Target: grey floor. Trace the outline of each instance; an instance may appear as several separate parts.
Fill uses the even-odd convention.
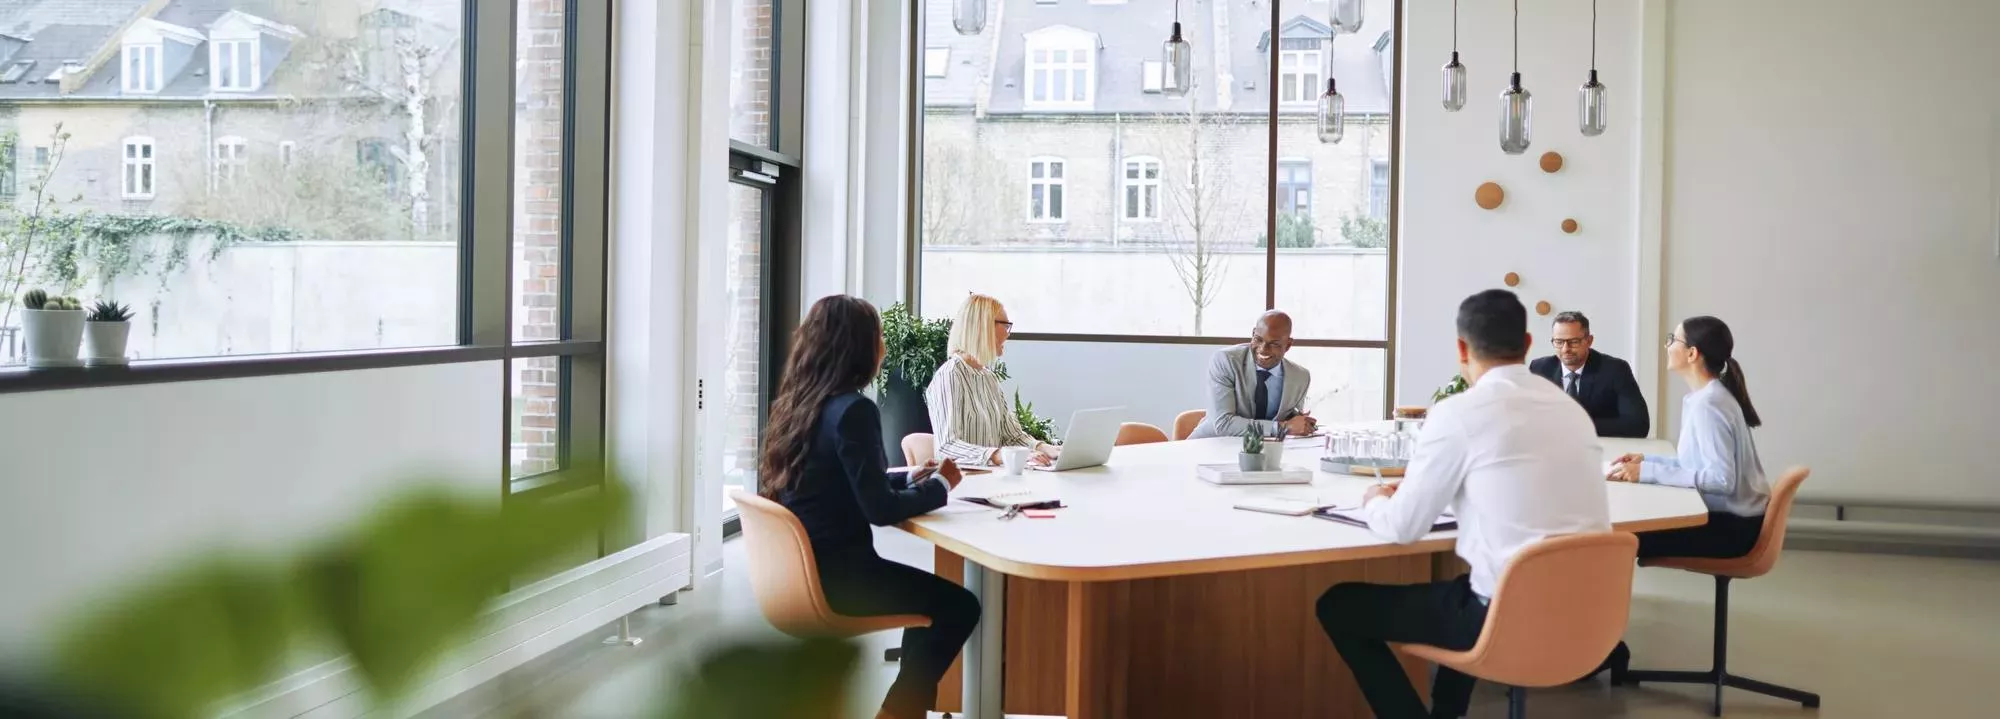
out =
[[[1768,577],[1737,583],[1733,592],[1730,667],[1737,674],[1820,692],[1825,705],[1817,712],[1740,691],[1727,694],[1727,717],[2000,717],[2000,561],[1794,551]],[[634,632],[645,640],[638,647],[604,647],[592,639],[576,643],[429,712],[426,717],[638,717],[674,684],[675,676],[704,645],[720,637],[776,634],[759,617],[744,573],[727,571],[680,595],[678,606],[649,608],[633,616]],[[1642,568],[1637,577],[1629,637],[1637,667],[1693,669],[1708,666],[1713,583],[1709,578],[1673,571]],[[1533,692],[1529,712],[1535,717],[1624,717],[1651,719],[1707,716],[1706,690],[1699,687],[1610,688],[1601,682]],[[893,677],[896,665],[868,660],[858,681],[849,716],[867,719]],[[885,555],[925,569],[930,565],[930,545],[893,530],[879,530],[877,542]],[[1505,717],[1504,697],[1483,685],[1471,717]],[[892,632],[867,638],[866,657],[878,658],[895,640]],[[725,545],[725,563],[739,567],[744,557],[740,541]]]

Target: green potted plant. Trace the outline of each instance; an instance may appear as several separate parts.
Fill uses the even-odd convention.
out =
[[[127,348],[132,314],[128,306],[108,300],[101,300],[92,306],[86,318],[84,339],[86,348],[84,359],[86,366],[121,366],[127,364]]]
[[[1060,444],[1056,437],[1057,429],[1052,419],[1040,416],[1034,410],[1031,402],[1024,403],[1018,390],[1014,393],[1014,407],[1016,416],[1025,433],[1039,441],[1051,444]]]
[[[1454,375],[1451,381],[1433,392],[1433,405],[1449,397],[1463,392],[1469,387],[1462,375]]]
[[[882,418],[885,444],[890,457],[901,456],[900,442],[907,434],[932,432],[924,393],[933,376],[946,359],[952,321],[943,319],[926,320],[918,316],[904,303],[896,303],[881,314],[885,351],[881,372],[876,379],[877,399]]]
[[[1242,447],[1239,457],[1239,470],[1247,472],[1264,471],[1265,467],[1264,447],[1265,441],[1261,433],[1254,427],[1245,431],[1242,440]]]
[[[78,355],[83,334],[85,313],[80,302],[72,297],[52,297],[45,291],[38,289],[23,293],[21,300],[29,369],[82,366]]]

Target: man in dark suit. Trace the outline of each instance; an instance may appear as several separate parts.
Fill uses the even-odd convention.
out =
[[[1531,371],[1555,383],[1583,406],[1593,421],[1600,437],[1646,438],[1651,428],[1647,405],[1628,363],[1623,360],[1595,351],[1588,318],[1580,312],[1568,311],[1556,315],[1551,335],[1557,354],[1536,359],[1530,365]]]

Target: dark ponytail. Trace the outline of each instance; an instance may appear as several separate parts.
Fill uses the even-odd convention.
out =
[[[1733,334],[1724,322],[1712,316],[1700,316],[1685,320],[1682,325],[1687,344],[1699,352],[1705,369],[1717,378],[1738,403],[1748,425],[1753,428],[1761,426],[1761,419],[1756,411],[1749,395],[1742,367],[1733,356],[1734,345]]]

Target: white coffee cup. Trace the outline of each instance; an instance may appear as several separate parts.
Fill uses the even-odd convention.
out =
[[[1023,474],[1031,452],[1028,448],[1021,447],[1008,447],[999,449],[1005,476],[1019,476]]]

